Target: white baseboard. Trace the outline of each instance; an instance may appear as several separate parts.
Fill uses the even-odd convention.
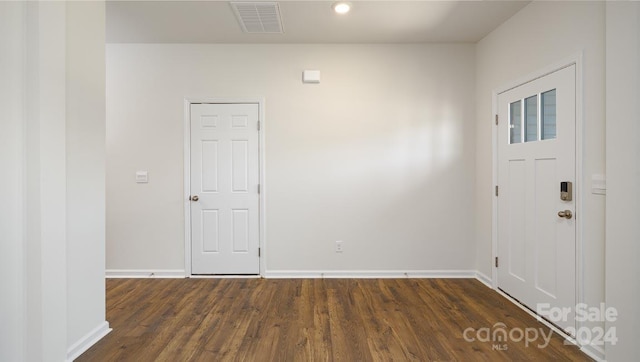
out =
[[[188,276],[188,278],[195,279],[258,279],[262,277],[259,275],[190,275],[192,276]]]
[[[365,270],[343,271],[316,271],[286,270],[273,270],[265,272],[265,278],[271,278],[275,279],[280,278],[337,278],[475,278],[476,272],[472,270]]]
[[[112,331],[107,321],[104,321],[90,332],[68,348],[67,353],[67,361],[70,362],[74,360],[105,336]]]
[[[596,361],[606,361],[605,358],[605,352],[603,348],[600,346],[585,345],[581,346],[580,350],[588,356]]]
[[[264,278],[282,279],[293,278],[291,279],[310,278],[475,278],[490,288],[493,288],[491,280],[488,276],[480,272],[472,270],[340,270],[336,271],[310,270],[270,270],[265,272]],[[106,272],[106,278],[184,278],[188,277],[195,278],[258,278],[261,276],[243,276],[197,275],[187,276],[185,270],[153,269],[108,269]]]
[[[106,278],[185,278],[186,276],[185,270],[157,269],[146,270],[142,269],[107,269],[105,273]]]
[[[489,277],[483,273],[478,271],[476,271],[475,274],[475,278],[484,284],[488,287],[492,289],[493,289],[492,281],[490,277]]]

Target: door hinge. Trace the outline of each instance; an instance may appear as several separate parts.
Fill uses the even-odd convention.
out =
[[[257,191],[259,195],[261,191],[261,189],[260,184],[257,185]]]
[[[498,114],[496,114],[495,117],[495,124],[498,125]]]
[[[258,257],[262,256],[261,255],[261,248],[258,248]]]
[[[499,196],[499,187],[497,184],[495,187],[495,195],[496,197]]]
[[[260,121],[257,121],[257,130],[260,131],[261,125],[260,126]]]
[[[497,268],[499,265],[499,261],[498,257],[495,257],[495,267]]]

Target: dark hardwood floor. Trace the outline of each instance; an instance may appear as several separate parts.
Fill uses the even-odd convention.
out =
[[[564,345],[561,337],[554,334],[545,348],[539,348],[550,331],[522,310],[478,281],[471,279],[144,279],[108,279],[107,284],[107,319],[114,330],[81,356],[76,361],[214,361],[230,360],[251,361],[418,361],[591,360],[574,346]],[[526,343],[518,331],[538,332],[537,340]],[[508,332],[506,340],[498,341],[500,329]]]

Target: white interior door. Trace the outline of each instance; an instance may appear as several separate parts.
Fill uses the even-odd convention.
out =
[[[498,284],[501,289],[534,311],[542,312],[550,309],[541,305],[570,308],[570,313],[562,320],[540,313],[565,330],[575,328],[576,284],[576,231],[575,218],[581,216],[575,214],[575,187],[571,196],[572,200],[561,200],[561,182],[575,182],[576,177],[575,164],[575,64],[498,95],[498,184],[499,188],[498,205]]]
[[[259,146],[258,127],[259,104],[191,104],[191,228],[192,274],[259,274]]]

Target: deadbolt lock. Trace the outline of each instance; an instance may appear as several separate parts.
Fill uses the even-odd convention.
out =
[[[572,201],[573,192],[572,187],[572,182],[566,181],[560,183],[560,196],[561,200],[566,201]]]

